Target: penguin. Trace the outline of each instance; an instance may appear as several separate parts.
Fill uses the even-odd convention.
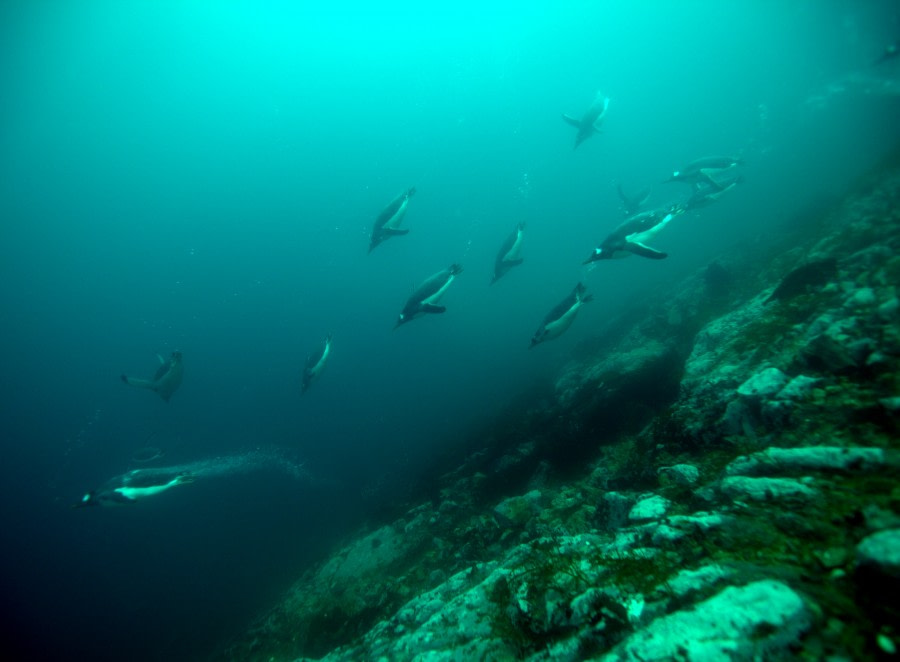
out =
[[[525,223],[519,223],[514,232],[508,236],[501,246],[495,261],[494,274],[490,284],[492,284],[498,280],[512,268],[522,264],[521,249],[523,234]]]
[[[726,156],[703,157],[693,161],[680,170],[676,170],[665,182],[706,183],[717,188],[721,188],[712,175],[720,171],[728,169],[744,163],[742,159]]]
[[[418,288],[411,295],[399,316],[394,329],[426,313],[445,313],[446,307],[438,305],[440,299],[458,274],[462,272],[462,267],[456,263],[447,268],[433,275],[429,278]]]
[[[640,213],[628,219],[619,225],[611,234],[607,236],[583,264],[588,264],[595,261],[615,258],[618,253],[625,252],[624,258],[630,253],[651,259],[665,259],[667,254],[647,246],[644,242],[653,237],[668,224],[671,220],[685,211],[684,206],[675,205],[665,210],[652,210]]]
[[[183,373],[182,353],[178,351],[173,351],[168,362],[159,355],[157,355],[161,365],[153,378],[149,380],[129,377],[124,374],[121,375],[121,380],[128,385],[151,390],[157,393],[165,402],[169,402],[172,395],[182,383]]]
[[[586,294],[586,289],[582,283],[578,283],[570,295],[550,311],[532,338],[529,349],[542,342],[556,338],[564,332],[571,326],[580,307],[584,304],[593,300],[593,296]]]
[[[126,474],[119,479],[111,481],[109,486],[88,492],[74,507],[103,506],[111,506],[131,504],[161,493],[176,486],[190,483],[194,481],[194,477],[188,473],[181,473],[167,481],[162,481],[157,473],[145,476],[139,469]],[[119,486],[111,487],[119,482]]]
[[[617,183],[617,192],[623,204],[624,211],[626,216],[632,216],[640,212],[642,207],[646,204],[650,196],[651,187],[645,187],[636,194],[632,196],[627,196],[622,188],[621,183]]]
[[[565,121],[578,129],[573,149],[576,149],[583,141],[592,136],[600,130],[600,126],[606,114],[610,100],[598,91],[594,100],[590,107],[584,114],[580,120],[566,114],[561,115]]]
[[[407,234],[410,230],[398,228],[405,215],[409,200],[417,192],[414,186],[400,194],[389,203],[379,214],[375,221],[371,235],[369,253],[381,243],[388,238]]]
[[[308,356],[303,371],[301,393],[305,393],[313,381],[318,378],[325,366],[330,354],[331,348],[332,337],[329,333],[322,346],[314,353]]]

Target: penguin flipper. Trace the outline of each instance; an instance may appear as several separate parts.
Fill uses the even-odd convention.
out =
[[[154,382],[149,380],[137,378],[129,377],[123,374],[121,378],[124,383],[130,386],[141,388],[149,389],[153,390],[155,386]]]
[[[651,248],[643,244],[635,242],[627,242],[625,246],[626,250],[636,255],[651,259],[663,259],[667,257],[667,253],[662,252]]]
[[[563,114],[562,117],[564,121],[573,126],[579,129],[583,128],[582,127],[582,122],[578,119],[572,117],[566,114]]]
[[[383,228],[382,231],[385,235],[392,236],[399,236],[407,234],[410,231],[407,229],[399,229]]]
[[[422,311],[426,313],[443,313],[446,311],[446,307],[432,304],[422,304]]]
[[[525,259],[521,258],[520,259],[504,261],[504,265],[508,267],[512,267],[521,265]]]
[[[725,188],[705,169],[700,171],[700,175],[704,178],[705,181],[718,191],[721,191]]]

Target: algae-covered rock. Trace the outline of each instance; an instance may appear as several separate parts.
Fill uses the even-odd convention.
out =
[[[656,471],[668,481],[680,486],[690,486],[694,484],[699,480],[700,472],[696,466],[690,464],[682,463],[666,467],[662,467]]]
[[[861,566],[876,569],[880,572],[895,579],[900,579],[900,529],[891,529],[871,534],[862,540],[857,547],[857,563]]]
[[[834,471],[866,471],[882,467],[886,461],[884,449],[879,448],[815,446],[800,448],[772,448],[747,456],[738,457],[726,467],[726,473],[732,476],[743,475],[747,476],[786,473],[801,471],[829,470]]]
[[[723,479],[720,484],[720,490],[723,494],[732,499],[747,499],[752,501],[763,502],[797,501],[806,502],[814,500],[819,496],[819,492],[813,488],[798,480],[786,478],[755,478],[743,476],[730,476]]]
[[[737,392],[740,395],[747,398],[756,400],[773,396],[783,389],[788,382],[788,378],[780,369],[773,367],[769,367],[755,374],[738,387]]]
[[[815,386],[821,381],[820,379],[803,375],[797,375],[788,382],[777,394],[778,399],[795,401],[803,399],[807,397]]]
[[[671,506],[671,502],[663,497],[657,495],[653,495],[637,502],[629,512],[628,519],[633,522],[640,522],[662,518]]]
[[[525,524],[538,513],[541,501],[541,493],[537,490],[533,490],[525,495],[511,497],[502,501],[495,507],[494,512],[498,519],[501,523],[516,526],[521,526]]]
[[[800,637],[811,625],[811,614],[802,597],[784,583],[771,580],[762,580],[744,586],[728,588],[690,609],[659,618],[621,643],[610,653],[602,658],[605,662],[682,660],[694,662],[769,659],[783,659],[787,657],[789,649],[798,643]]]

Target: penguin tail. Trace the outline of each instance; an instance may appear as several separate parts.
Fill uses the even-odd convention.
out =
[[[120,378],[123,383],[128,384],[128,378],[124,373],[120,375]]]

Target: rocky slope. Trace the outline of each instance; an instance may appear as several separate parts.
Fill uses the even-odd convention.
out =
[[[900,504],[898,442],[900,416],[900,167],[886,168],[863,182],[840,204],[786,231],[780,243],[739,247],[671,291],[615,320],[560,373],[551,396],[486,434],[481,448],[436,480],[440,492],[386,525],[357,537],[295,583],[283,601],[220,654],[222,659],[433,660],[629,660],[874,659],[891,653],[900,635]]]

